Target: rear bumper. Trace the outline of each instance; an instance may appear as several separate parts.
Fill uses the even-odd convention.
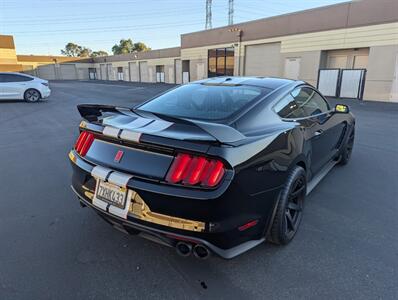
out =
[[[133,178],[127,183],[127,188],[136,192],[145,203],[137,206],[150,208],[150,214],[159,215],[168,222],[157,222],[156,220],[137,217],[133,203],[125,219],[110,212],[108,208],[104,210],[94,205],[92,200],[95,188],[96,180],[92,173],[94,166],[81,158],[72,151],[70,157],[73,169],[72,188],[82,204],[92,208],[102,217],[117,228],[132,234],[143,233],[169,246],[174,246],[177,241],[186,240],[194,244],[202,244],[221,257],[229,259],[234,257],[263,242],[265,238],[265,233],[272,216],[279,190],[276,189],[268,192],[259,199],[246,195],[235,184],[230,184],[222,194],[210,194],[208,199],[196,193],[174,196],[170,190],[162,191],[163,186],[159,184],[150,186]],[[257,225],[241,232],[238,228],[253,220],[258,220]],[[198,226],[194,228],[190,226],[192,222],[197,222]]]

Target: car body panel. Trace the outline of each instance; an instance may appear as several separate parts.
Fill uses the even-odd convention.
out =
[[[42,99],[49,97],[51,93],[47,80],[45,80],[32,76],[26,74],[9,72],[0,73],[0,99],[9,100],[24,100],[24,96],[25,92],[29,89],[34,89],[39,91]],[[27,79],[27,81],[10,81],[4,82],[3,77],[3,75],[10,75],[21,76]]]
[[[280,79],[234,78],[226,82],[226,78],[199,81],[193,84],[253,84],[272,85],[274,90],[262,100],[254,103],[243,112],[221,123],[146,114],[134,109],[97,105],[80,105],[79,110],[84,120],[80,125],[80,130],[87,130],[95,135],[95,140],[86,155],[82,157],[73,149],[69,155],[73,168],[72,186],[81,201],[91,206],[98,178],[93,170],[98,166],[107,170],[108,175],[115,171],[127,177],[126,187],[138,194],[142,201],[140,205],[153,216],[162,216],[162,221],[149,217],[148,213],[142,212],[142,216],[137,217],[132,208],[128,211],[125,221],[115,223],[123,227],[144,226],[159,231],[181,235],[204,241],[220,255],[229,258],[223,251],[234,249],[234,255],[241,253],[235,249],[247,250],[247,243],[254,245],[265,239],[273,219],[279,195],[292,168],[298,164],[306,170],[308,182],[330,161],[337,159],[348,136],[356,122],[351,114],[336,113],[331,111],[301,119],[282,119],[273,111],[274,104],[288,92],[297,87],[307,85],[303,82]],[[209,159],[216,158],[224,163],[225,175],[216,187],[188,186],[168,183],[165,177],[177,153],[187,153],[191,155],[202,155]],[[176,217],[189,222],[198,222],[205,224],[204,230],[198,232],[173,225]],[[240,226],[255,220],[257,225],[247,230],[239,231]],[[97,207],[93,207],[109,221],[109,210]],[[115,162],[115,157],[120,150],[124,153],[121,160]],[[163,219],[169,220],[166,226]]]

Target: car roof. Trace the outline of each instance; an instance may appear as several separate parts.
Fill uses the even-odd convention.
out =
[[[35,77],[28,74],[15,72],[0,72],[1,75],[6,74],[6,75],[10,74],[15,75],[20,75],[33,78]]]
[[[224,76],[220,77],[214,77],[193,82],[192,83],[208,85],[232,85],[230,86],[238,85],[249,85],[267,88],[272,89],[276,89],[282,86],[289,85],[293,83],[300,84],[305,83],[303,82],[284,78],[270,77],[253,77],[241,76],[237,77],[231,76]]]

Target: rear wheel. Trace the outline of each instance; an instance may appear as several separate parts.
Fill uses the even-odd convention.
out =
[[[270,232],[270,239],[272,243],[284,245],[290,242],[296,234],[302,218],[302,214],[306,192],[306,174],[304,168],[297,166],[291,170],[286,183],[281,193],[272,226]]]
[[[341,154],[339,164],[342,165],[346,165],[350,159],[353,148],[355,137],[355,129],[352,129],[348,138],[347,142],[344,147]]]
[[[40,92],[35,89],[29,89],[25,91],[24,96],[25,101],[30,102],[36,102],[40,100],[41,96]]]

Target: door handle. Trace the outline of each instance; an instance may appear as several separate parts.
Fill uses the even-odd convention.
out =
[[[320,129],[316,131],[314,135],[317,136],[318,136],[322,135],[324,131],[321,129]]]

